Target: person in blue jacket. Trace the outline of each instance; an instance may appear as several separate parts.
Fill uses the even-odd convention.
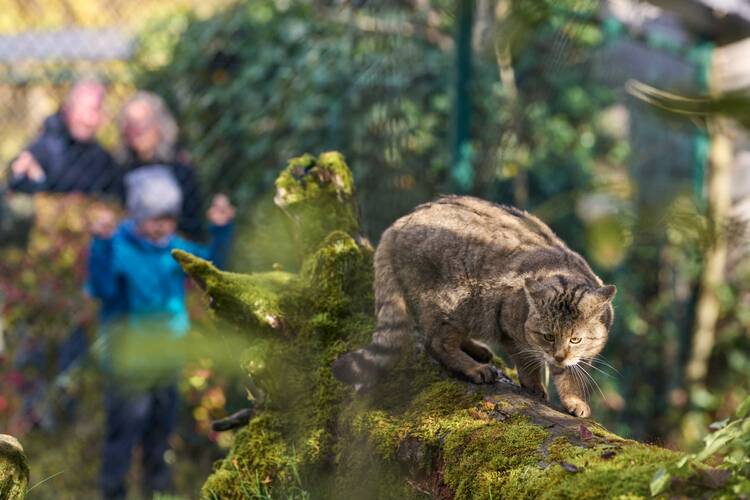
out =
[[[180,351],[179,341],[189,330],[189,320],[185,300],[185,275],[171,255],[172,250],[181,249],[222,265],[231,239],[234,209],[225,197],[216,198],[208,213],[212,238],[208,246],[186,241],[175,235],[182,199],[181,188],[167,167],[155,165],[132,172],[126,177],[128,218],[117,227],[110,212],[100,213],[92,225],[93,238],[90,249],[88,287],[90,293],[101,301],[101,357],[106,378],[105,389],[106,430],[101,477],[101,487],[105,498],[126,498],[126,479],[134,446],[141,443],[143,455],[143,489],[147,499],[154,492],[171,490],[171,474],[164,456],[169,447],[168,439],[174,428],[178,403],[176,381],[179,364],[173,354]],[[166,366],[153,365],[162,357]]]

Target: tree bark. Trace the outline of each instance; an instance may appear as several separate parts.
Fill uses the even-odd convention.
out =
[[[525,392],[510,379],[480,386],[454,379],[418,349],[405,355],[383,382],[367,393],[357,394],[334,379],[329,366],[340,354],[368,343],[374,326],[372,310],[372,247],[357,234],[357,224],[340,225],[356,216],[352,178],[340,154],[326,153],[316,159],[308,156],[296,160],[278,177],[276,203],[295,218],[295,228],[316,228],[305,233],[306,255],[299,273],[273,272],[242,274],[220,272],[209,263],[181,251],[174,254],[188,274],[204,289],[216,314],[236,327],[247,343],[242,363],[251,378],[257,413],[236,436],[232,449],[207,480],[201,493],[207,498],[281,497],[286,498],[589,498],[650,495],[649,484],[656,471],[678,461],[681,453],[621,438],[590,419],[578,419]],[[726,485],[707,486],[699,481],[685,481],[669,490],[671,494],[700,496],[718,491]],[[495,361],[511,378],[514,371]]]

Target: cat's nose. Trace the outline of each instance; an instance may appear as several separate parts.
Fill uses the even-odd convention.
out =
[[[566,356],[563,354],[555,354],[554,357],[555,361],[556,361],[559,363],[563,362],[565,360]]]

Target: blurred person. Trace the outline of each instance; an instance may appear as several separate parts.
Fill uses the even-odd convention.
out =
[[[161,97],[147,91],[139,91],[128,100],[122,107],[119,119],[119,127],[122,138],[123,149],[120,155],[120,160],[125,170],[129,172],[157,163],[166,165],[179,184],[183,193],[181,213],[178,223],[178,230],[191,240],[200,241],[205,238],[205,227],[203,217],[204,202],[194,168],[188,164],[178,150],[177,142],[179,130],[175,120]],[[123,198],[128,196],[123,192]]]
[[[117,195],[120,177],[120,169],[112,157],[96,140],[96,135],[104,121],[103,101],[107,93],[104,85],[94,80],[81,80],[73,85],[60,110],[45,120],[40,135],[20,153],[12,163],[9,185],[11,191],[30,193],[41,192]]]
[[[121,170],[113,158],[97,141],[96,135],[105,121],[104,103],[106,88],[101,82],[91,79],[83,79],[74,83],[67,94],[59,110],[45,119],[40,134],[11,162],[7,188],[12,192],[31,193],[43,192],[60,193],[82,193],[87,195],[116,197],[119,193]],[[86,351],[88,342],[86,324],[75,325],[60,347],[59,367],[61,372]],[[44,394],[47,389],[28,391],[29,384],[24,384],[19,390],[26,408],[36,408],[40,399],[35,393]],[[30,380],[38,379],[40,384],[44,381],[40,374],[27,369],[20,372]],[[21,356],[29,344],[21,342],[17,348]],[[47,426],[53,426],[55,421],[51,416],[45,420]],[[71,400],[71,416],[76,401]],[[36,340],[36,344],[42,344],[43,340]]]
[[[181,249],[211,260],[220,265],[231,238],[234,209],[226,197],[217,197],[208,212],[212,240],[209,247],[186,241],[175,235],[183,199],[181,190],[168,166],[154,165],[131,172],[125,179],[127,195],[126,203],[129,218],[117,226],[111,213],[102,210],[94,219],[91,229],[93,236],[90,254],[88,288],[102,302],[102,365],[106,374],[105,393],[106,428],[101,477],[102,492],[105,498],[126,498],[126,479],[134,447],[142,445],[143,472],[142,476],[144,493],[148,499],[152,492],[171,490],[171,474],[164,456],[169,447],[168,438],[174,429],[178,402],[176,382],[180,361],[178,341],[189,331],[189,320],[185,302],[185,277],[179,265],[170,255],[173,249]],[[144,373],[155,373],[146,361],[149,354],[166,365],[155,369],[161,376],[144,378]],[[123,342],[136,349],[131,357],[121,352]],[[162,349],[154,349],[154,343],[164,336],[169,341]]]

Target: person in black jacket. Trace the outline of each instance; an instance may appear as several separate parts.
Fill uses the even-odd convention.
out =
[[[39,192],[69,193],[76,192],[92,195],[118,195],[122,172],[112,157],[96,140],[96,134],[103,122],[103,106],[106,90],[101,83],[91,80],[81,80],[73,86],[60,110],[46,119],[40,134],[12,163],[9,187],[11,191],[30,193]]]
[[[9,191],[33,194],[39,192],[62,193],[82,193],[89,196],[117,198],[120,194],[122,181],[121,170],[113,158],[96,140],[96,135],[104,121],[103,103],[107,92],[103,84],[93,80],[80,80],[72,86],[59,111],[45,119],[41,132],[12,163],[8,184]],[[72,368],[89,347],[85,324],[77,324],[59,348],[59,369],[61,374]],[[69,417],[75,412],[76,398],[64,391],[61,397]],[[53,420],[45,425],[54,425]]]
[[[122,136],[123,150],[120,155],[120,160],[125,170],[125,178],[130,173],[143,167],[155,164],[167,165],[180,186],[183,196],[181,215],[178,221],[178,231],[191,240],[198,241],[204,240],[206,235],[204,220],[204,201],[194,169],[185,161],[180,161],[177,146],[178,127],[173,117],[160,97],[149,92],[139,91],[124,104],[120,114],[119,123],[120,132]],[[125,188],[122,189],[122,199],[126,198]]]

